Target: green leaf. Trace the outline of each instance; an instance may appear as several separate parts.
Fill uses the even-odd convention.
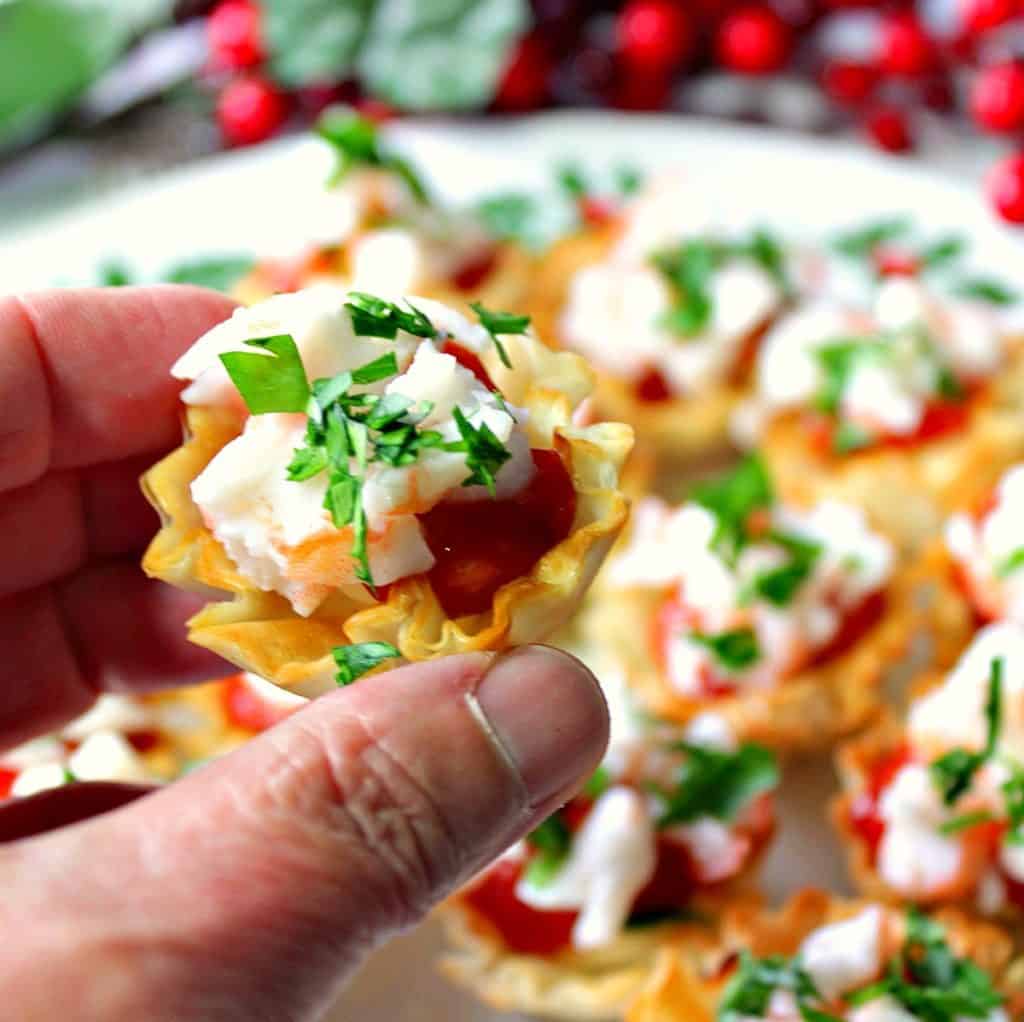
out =
[[[366,642],[346,646],[336,647],[331,652],[338,669],[336,679],[339,686],[346,686],[379,666],[388,660],[400,657],[400,651],[394,646],[385,642]]]
[[[1001,561],[995,570],[997,577],[1001,578],[1005,578],[1014,573],[1024,566],[1024,547],[1019,547]]]
[[[710,320],[713,311],[709,291],[712,275],[725,259],[726,249],[711,239],[690,239],[672,248],[655,253],[651,260],[652,264],[665,278],[672,290],[674,297],[673,306],[661,317],[660,322],[665,328],[683,337],[691,337],[700,333]]]
[[[277,80],[292,88],[336,81],[347,76],[366,33],[377,0],[346,0],[342,3],[332,0],[261,0],[262,29],[270,60],[270,69]]]
[[[809,576],[822,552],[821,544],[794,535],[780,532],[772,532],[769,537],[770,541],[784,548],[790,559],[779,567],[763,571],[756,575],[743,595],[745,600],[753,596],[761,597],[776,606],[786,606],[791,602],[798,589]]]
[[[657,822],[658,827],[666,827],[708,816],[724,821],[731,821],[758,795],[776,788],[779,782],[779,772],[776,757],[771,751],[754,744],[743,745],[735,752],[694,745],[685,744],[680,747],[687,755],[678,771],[674,789],[657,791],[664,803],[664,809]]]
[[[481,107],[493,97],[510,49],[529,24],[530,15],[527,0],[379,0],[356,60],[362,81],[374,95],[406,110],[461,110]]]
[[[366,385],[383,380],[398,374],[399,370],[396,356],[393,352],[389,352],[351,371],[352,381],[357,384]]]
[[[960,235],[950,235],[928,245],[920,251],[917,258],[919,263],[926,269],[933,269],[938,266],[954,261],[962,255],[967,246],[966,240]]]
[[[532,245],[537,231],[536,222],[539,216],[539,205],[535,197],[527,194],[507,193],[488,197],[477,203],[474,211],[477,218],[491,237],[500,240],[512,240]]]
[[[839,410],[842,396],[855,369],[866,361],[886,359],[892,349],[885,341],[863,337],[839,339],[816,349],[814,355],[822,371],[823,377],[821,388],[816,398],[816,404],[825,413],[835,415]]]
[[[852,258],[866,258],[873,249],[884,242],[891,241],[908,233],[912,225],[907,217],[877,219],[857,229],[839,235],[833,242],[833,248],[839,253]]]
[[[571,846],[571,833],[560,813],[556,812],[545,820],[527,836],[527,842],[536,850],[536,854],[529,860],[524,875],[525,880],[535,887],[544,887],[552,881],[567,857]]]
[[[747,529],[751,515],[758,510],[770,508],[774,501],[774,493],[765,465],[757,455],[750,455],[732,471],[714,480],[697,485],[690,494],[690,499],[711,511],[717,519],[717,527],[711,545],[726,561],[733,561],[748,541]]]
[[[564,163],[558,169],[556,175],[557,182],[561,190],[570,198],[574,200],[582,199],[588,194],[589,190],[585,175],[579,164],[573,163]]]
[[[476,427],[471,424],[459,407],[455,406],[453,410],[453,416],[462,439],[461,441],[444,445],[447,450],[465,452],[467,466],[471,471],[471,475],[461,484],[465,487],[476,485],[484,485],[493,498],[495,494],[495,477],[501,466],[511,457],[511,453],[494,434],[486,424]]]
[[[617,167],[614,172],[615,186],[620,194],[627,197],[636,194],[643,182],[643,174],[637,167],[623,164]]]
[[[167,283],[191,284],[227,293],[233,289],[240,279],[249,274],[255,265],[255,261],[252,257],[242,256],[222,256],[194,260],[174,266],[164,273],[163,278]]]
[[[416,336],[434,338],[438,331],[423,313],[410,304],[407,311],[393,302],[362,292],[350,291],[344,308],[349,312],[353,328],[357,336],[368,336],[394,340],[399,329]]]
[[[32,137],[65,110],[117,59],[139,33],[169,20],[172,12],[171,0],[140,0],[118,3],[107,0],[8,0],[0,3],[0,143]]]
[[[741,246],[741,252],[759,265],[772,278],[783,293],[789,294],[794,290],[787,271],[784,247],[777,237],[764,228],[756,228],[746,246]]]
[[[517,335],[525,333],[530,324],[530,316],[488,309],[481,302],[471,302],[470,306],[476,314],[481,324],[491,337],[503,365],[507,368],[512,368],[508,355],[498,335]]]
[[[856,423],[844,419],[838,422],[834,431],[832,445],[835,452],[841,455],[850,454],[871,447],[876,441],[876,437],[868,430]]]
[[[730,673],[740,671],[754,664],[760,659],[761,653],[756,634],[750,627],[744,627],[709,635],[694,631],[688,634],[690,641],[707,648],[712,654],[718,666]]]
[[[304,412],[310,395],[310,388],[298,350],[292,337],[286,334],[263,338],[246,340],[247,345],[269,352],[269,355],[243,352],[228,352],[220,355],[220,359],[252,415],[280,412]]]
[[[941,824],[939,828],[939,832],[946,835],[954,835],[983,823],[991,821],[993,817],[991,812],[980,810],[958,816]]]
[[[997,305],[1009,305],[1015,303],[1019,296],[1015,291],[1000,282],[990,278],[977,277],[961,281],[954,289],[954,293],[964,297],[985,301]]]
[[[101,266],[99,273],[99,286],[111,287],[131,286],[135,281],[134,275],[125,263],[118,261],[109,261]]]
[[[602,766],[598,766],[594,772],[587,781],[582,790],[581,794],[586,797],[595,800],[608,789],[611,783],[611,779],[608,770]]]

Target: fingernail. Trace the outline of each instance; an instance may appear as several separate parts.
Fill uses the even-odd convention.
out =
[[[606,704],[593,674],[574,657],[546,646],[525,646],[497,658],[476,688],[476,699],[499,745],[520,775],[532,806],[537,806],[574,787],[597,767],[607,743],[609,723]]]

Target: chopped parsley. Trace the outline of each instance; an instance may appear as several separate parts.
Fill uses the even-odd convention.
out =
[[[347,107],[337,106],[329,109],[322,115],[316,126],[316,132],[333,147],[337,157],[337,164],[330,181],[333,186],[355,168],[362,166],[376,167],[393,173],[401,179],[418,202],[426,205],[430,200],[428,190],[422,179],[409,161],[388,149],[380,140],[376,124]]]
[[[488,333],[498,353],[502,363],[507,368],[512,368],[508,355],[498,335],[518,335],[526,332],[530,324],[530,316],[488,309],[481,302],[471,302],[470,306],[476,314],[480,323]]]
[[[740,952],[739,966],[723,992],[717,1015],[718,1022],[743,1022],[747,1019],[767,1017],[772,994],[778,990],[790,991],[794,996],[804,1022],[842,1022],[838,1017],[827,1014],[814,1006],[823,1002],[811,978],[797,959],[788,959],[783,956],[757,958],[745,949]]]
[[[1019,547],[1003,559],[996,568],[995,572],[998,578],[1004,578],[1014,573],[1024,566],[1024,547]]]
[[[964,279],[955,288],[955,293],[963,297],[984,301],[996,305],[1009,305],[1015,303],[1020,296],[1013,290],[995,279],[982,277]]]
[[[229,293],[241,279],[252,271],[256,264],[256,260],[250,256],[225,255],[197,259],[179,264],[164,272],[162,279],[169,283],[190,284]]]
[[[885,976],[876,983],[847,996],[846,1001],[854,1007],[882,997],[889,998],[922,1022],[958,1022],[963,1019],[984,1019],[1005,1000],[995,989],[988,975],[969,959],[957,957],[949,947],[943,927],[914,909],[908,913],[906,937],[902,949],[890,962]]]
[[[617,191],[622,195],[627,197],[636,193],[643,183],[643,173],[637,168],[627,164],[622,164],[614,169],[614,180]]]
[[[749,540],[750,519],[756,512],[770,508],[774,501],[772,485],[764,464],[758,456],[752,455],[739,464],[733,471],[718,478],[698,485],[692,491],[690,499],[713,513],[717,523],[710,547],[728,562],[732,564]]]
[[[304,412],[311,394],[304,367],[293,338],[285,333],[268,337],[246,340],[246,345],[267,353],[229,352],[220,355],[220,359],[232,381],[252,414]]]
[[[833,249],[846,257],[861,259],[867,257],[880,245],[904,236],[911,230],[911,222],[906,218],[886,218],[870,222],[862,227],[841,234],[833,240]]]
[[[819,543],[788,533],[773,530],[767,538],[786,552],[788,560],[778,567],[759,572],[741,594],[741,603],[756,597],[764,599],[776,606],[786,606],[791,602],[800,587],[810,575],[822,552],[822,547]]]
[[[463,486],[482,485],[494,496],[497,471],[512,455],[487,425],[474,426],[458,406],[452,412],[461,439],[447,442],[441,433],[420,426],[434,406],[396,394],[379,395],[352,390],[399,375],[397,356],[391,351],[362,366],[310,384],[293,338],[285,334],[245,342],[267,353],[227,352],[220,359],[252,414],[305,412],[308,419],[304,444],[295,450],[287,471],[288,479],[300,483],[327,472],[328,481],[323,504],[337,528],[352,527],[355,575],[373,590],[367,545],[367,523],[362,494],[367,467],[375,461],[397,468],[414,463],[424,450],[435,449],[464,454],[469,474]],[[371,295],[353,291],[345,305],[357,333],[391,340],[400,328],[421,337],[434,338],[438,333],[426,315],[410,305],[408,310]]]
[[[528,194],[516,193],[506,193],[485,198],[476,205],[474,213],[487,232],[493,237],[500,240],[514,240],[530,245],[534,244],[537,229],[536,222],[539,216],[539,204],[536,198]]]
[[[592,799],[596,799],[607,790],[611,783],[609,772],[604,766],[598,766],[583,787],[581,794],[585,797]]]
[[[966,240],[960,236],[949,235],[925,246],[917,253],[916,258],[918,265],[925,269],[932,269],[956,260],[963,254],[966,248]]]
[[[1003,672],[1004,660],[995,657],[991,663],[987,695],[984,712],[987,723],[987,734],[984,748],[980,751],[973,751],[958,746],[934,760],[929,767],[933,783],[939,791],[945,804],[951,807],[969,789],[977,772],[995,753],[1001,727]]]
[[[579,200],[585,197],[590,190],[584,173],[581,167],[575,163],[564,163],[556,169],[556,182],[563,193],[573,200]]]
[[[543,887],[551,882],[567,858],[571,847],[572,835],[560,812],[556,812],[546,819],[528,835],[527,842],[536,852],[527,865],[524,876],[527,882],[536,887]]]
[[[708,649],[719,667],[730,673],[735,673],[753,665],[760,659],[761,652],[756,634],[752,628],[744,627],[709,635],[696,631],[688,633],[687,638],[691,641]]]
[[[339,686],[347,686],[388,660],[397,658],[401,655],[399,650],[391,644],[384,642],[366,642],[333,648],[332,654],[337,668],[336,681]]]
[[[658,828],[689,822],[709,816],[722,821],[730,821],[757,796],[775,788],[780,780],[777,761],[773,752],[754,744],[745,744],[734,752],[709,747],[684,743],[676,747],[687,755],[679,768],[672,788],[654,787],[654,792],[662,804],[662,811],[657,820]]]

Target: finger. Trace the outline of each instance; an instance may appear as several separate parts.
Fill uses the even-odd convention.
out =
[[[88,782],[71,784],[41,792],[31,797],[13,799],[0,804],[0,844],[20,840],[73,824],[119,808],[155,790],[152,786],[110,782]]]
[[[87,709],[100,690],[137,692],[224,676],[237,670],[210,653],[187,642],[185,622],[204,605],[200,598],[146,578],[133,559],[95,565],[61,582],[0,599],[0,745],[9,746],[61,725]]]
[[[0,596],[39,586],[75,572],[90,559],[142,550],[159,526],[158,516],[142,494],[138,479],[153,460],[152,454],[77,470],[51,473],[28,485],[4,494],[0,503],[0,565],[4,566],[0,583]]]
[[[177,384],[168,374],[172,363],[195,339],[231,313],[234,303],[223,296],[197,288],[163,286],[101,290],[62,290],[0,299],[0,492],[27,485],[52,468],[67,468],[121,459],[171,447],[178,433]]]
[[[144,1007],[160,1004],[160,1018],[302,1018],[325,1005],[343,976],[373,943],[419,919],[429,907],[531,828],[577,788],[599,761],[607,735],[607,712],[590,671],[568,656],[542,647],[530,647],[496,660],[477,654],[403,667],[318,700],[240,750],[137,804],[63,832],[8,847],[2,865],[13,895],[0,904],[0,919],[45,919],[15,945],[14,984],[26,1002],[46,984],[44,962],[73,953],[83,972],[77,983],[62,979],[61,996],[79,1007],[78,1019],[144,1016]]]

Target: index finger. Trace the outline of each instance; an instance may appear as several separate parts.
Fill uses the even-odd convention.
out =
[[[180,430],[176,404],[181,385],[168,375],[173,362],[199,336],[231,314],[235,304],[223,296],[200,288],[163,285],[140,288],[60,290],[0,298],[0,493],[29,484],[50,470],[73,468],[164,450],[173,446]]]

